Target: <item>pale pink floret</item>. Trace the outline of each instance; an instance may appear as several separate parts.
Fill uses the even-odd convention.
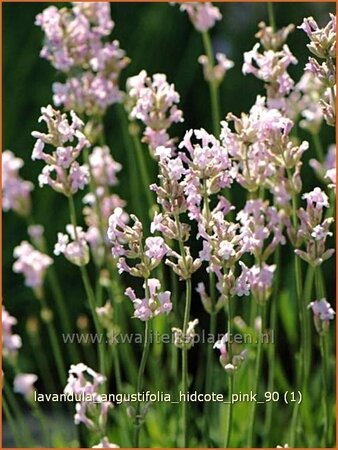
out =
[[[14,385],[13,389],[15,393],[17,393],[21,394],[26,397],[27,397],[31,396],[34,391],[34,384],[38,379],[37,375],[28,373],[23,373],[15,376],[14,381]]]
[[[15,157],[14,153],[9,150],[5,150],[2,154],[2,207],[5,212],[11,210],[23,215],[27,215],[30,210],[30,194],[34,187],[31,182],[23,180],[19,175],[19,171],[23,166],[24,163],[22,159]]]
[[[329,322],[329,321],[334,319],[335,313],[335,312],[331,306],[324,297],[322,299],[311,302],[308,306],[308,308],[311,308],[315,317],[316,315],[321,321],[325,322]]]
[[[48,267],[52,265],[53,261],[48,255],[42,253],[37,250],[30,244],[26,241],[22,241],[22,243],[14,249],[14,257],[17,259],[13,265],[13,271],[16,273],[22,273],[25,278],[25,285],[34,288],[40,288],[43,283],[46,271]]]
[[[21,337],[17,334],[13,334],[12,327],[17,324],[17,319],[9,314],[3,305],[2,308],[2,333],[3,357],[9,357],[17,355],[17,350],[22,347],[22,342]]]
[[[191,21],[195,27],[198,31],[203,32],[207,31],[213,27],[217,21],[221,20],[222,16],[218,7],[215,6],[208,2],[202,3],[196,3],[192,2],[190,3],[185,3],[180,6],[181,11],[186,11]]]

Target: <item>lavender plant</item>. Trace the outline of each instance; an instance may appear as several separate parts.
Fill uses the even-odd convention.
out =
[[[217,48],[212,32],[223,27],[222,7],[206,3],[182,3],[179,8],[157,5],[171,15],[186,11],[205,53],[183,64],[194,66],[209,87],[210,104],[205,107],[211,123],[190,124],[185,92],[179,92],[180,79],[172,84],[165,73],[150,73],[148,67],[138,72],[117,39],[110,40],[115,27],[109,3],[76,2],[63,6],[49,6],[37,15],[35,23],[45,35],[40,56],[51,64],[58,78],[51,87],[51,100],[36,119],[46,129],[32,132],[32,161],[41,171],[36,180],[25,181],[19,173],[25,162],[8,149],[2,153],[3,211],[12,211],[24,224],[26,235],[14,248],[13,273],[23,275],[28,295],[37,299],[22,337],[13,328],[20,322],[6,309],[13,310],[6,292],[2,313],[4,374],[3,413],[16,447],[63,446],[102,448],[133,447],[180,447],[247,448],[291,446],[327,448],[334,445],[333,386],[334,364],[332,320],[335,316],[328,268],[332,268],[336,166],[332,129],[335,125],[336,91],[335,61],[336,19],[332,13],[323,28],[311,17],[278,29],[272,3],[267,5],[268,24],[260,21],[253,49],[243,53],[242,75],[255,77],[262,88],[247,111],[232,113],[222,90],[227,83],[230,68],[240,78],[239,67]],[[32,218],[40,207],[32,196],[48,186],[68,215],[62,223],[59,217],[51,234]],[[305,31],[312,56],[297,80],[292,69],[300,63],[286,42],[292,34],[302,35]],[[74,423],[70,433],[52,433],[44,402]],[[34,436],[26,419],[26,407],[39,424],[40,436]],[[71,311],[67,293],[69,287],[82,312],[76,318]],[[112,128],[123,136],[125,159],[116,149]],[[27,346],[36,349],[34,362],[26,359]],[[69,281],[57,273],[62,265],[69,274]],[[45,331],[52,357],[45,353]],[[331,139],[329,147],[322,137],[324,130]],[[272,428],[278,421],[278,434]],[[320,406],[320,415],[312,414]]]

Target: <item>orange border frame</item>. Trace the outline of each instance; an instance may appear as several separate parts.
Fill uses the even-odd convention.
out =
[[[336,3],[336,14],[337,16],[338,1],[332,0],[270,0],[274,3]],[[46,0],[0,0],[0,17],[1,23],[0,27],[1,31],[1,43],[3,43],[2,36],[2,3],[42,3]],[[110,3],[168,3],[168,0],[111,0]],[[338,321],[336,317],[336,414],[338,411],[337,405],[338,393],[338,380],[337,371],[338,349],[338,342],[337,338],[338,332]],[[214,3],[269,3],[265,0],[218,0]],[[336,219],[336,280],[338,273],[337,261],[338,233],[338,225]],[[1,239],[0,244],[0,266],[2,267],[2,216],[0,222]],[[1,148],[2,149],[2,118],[3,114],[1,101],[0,110],[0,118],[1,122],[0,135],[0,140]],[[0,419],[1,423],[0,432],[0,449],[2,449],[2,407],[0,409]],[[2,270],[0,271],[0,294],[1,298],[0,302],[2,306]],[[1,69],[0,76],[0,97],[2,100],[2,71]],[[338,442],[338,437],[337,416],[336,419],[336,449]],[[186,0],[185,2],[205,2],[207,0]],[[0,404],[2,405],[2,378],[0,384],[1,389],[0,396]],[[2,44],[1,46],[0,51],[0,65],[2,69]],[[338,131],[336,125],[336,144],[338,140]],[[2,339],[0,342],[0,352],[2,356]],[[337,282],[336,285],[336,299],[337,299],[338,289]],[[217,450],[215,449],[199,448],[201,450]],[[55,450],[50,448],[41,448],[41,450]],[[336,195],[336,210],[337,212],[338,201]],[[69,3],[63,0],[55,3]],[[338,80],[338,73],[336,70],[336,83]],[[2,371],[2,357],[0,363],[1,373]],[[97,2],[105,2],[105,0],[94,0]],[[338,157],[336,152],[336,166],[338,161]],[[2,198],[0,195],[0,204],[2,207]],[[17,450],[27,450],[23,448],[17,448]],[[133,448],[129,448],[125,450],[137,450]],[[171,448],[174,450],[182,450],[179,448]],[[336,103],[336,111],[338,104],[338,97]],[[73,450],[70,447],[63,450]],[[0,332],[2,332],[2,325],[0,325]],[[1,161],[2,150],[1,150],[0,155],[0,159]],[[0,170],[0,177],[2,180],[2,175]],[[182,1],[178,1],[178,3],[183,3]],[[87,2],[91,0],[83,0]],[[242,450],[250,450],[244,448]],[[336,308],[337,306],[337,300],[336,301]]]

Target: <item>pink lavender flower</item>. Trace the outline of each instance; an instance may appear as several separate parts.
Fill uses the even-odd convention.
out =
[[[31,182],[23,180],[19,175],[19,171],[23,166],[24,163],[22,159],[15,157],[14,153],[9,150],[5,150],[2,154],[2,207],[4,211],[12,210],[21,215],[26,216],[30,214],[31,205],[30,194],[34,187]]]
[[[27,398],[28,399],[31,397],[34,391],[34,384],[38,379],[37,375],[28,373],[23,373],[16,375],[14,379],[14,385],[13,389],[15,393],[17,393],[21,394]]]
[[[336,55],[336,16],[330,13],[330,20],[324,28],[320,28],[317,23],[313,17],[304,18],[302,24],[298,28],[303,30],[306,33],[310,40],[310,43],[306,45],[314,55],[319,58],[325,59],[329,56],[335,59]]]
[[[214,82],[218,84],[222,82],[228,70],[234,67],[234,62],[227,58],[225,54],[221,53],[216,53],[216,59],[217,63],[213,67],[210,63],[209,59],[206,55],[202,55],[198,58],[198,62],[203,66],[204,77],[206,81],[210,82]]]
[[[326,298],[321,298],[323,299],[313,301],[313,302],[309,303],[308,307],[312,310],[314,317],[314,322],[316,329],[319,334],[323,334],[327,331],[329,327],[330,321],[334,319],[335,313],[329,302],[327,302]]]
[[[71,123],[66,114],[62,114],[49,105],[45,108],[41,108],[41,115],[38,121],[44,121],[49,129],[47,134],[35,131],[31,133],[37,140],[33,150],[32,157],[33,160],[42,160],[47,164],[38,178],[40,186],[47,184],[57,191],[62,193],[67,196],[76,193],[79,189],[83,189],[89,181],[89,171],[87,165],[80,166],[76,160],[84,148],[89,146],[89,143],[82,131],[83,123],[72,110],[70,114],[71,118]],[[45,153],[44,148],[46,144],[54,147],[55,151],[51,154]],[[74,144],[75,139],[78,142]]]
[[[236,219],[240,222],[241,226],[240,230],[242,234],[243,252],[249,252],[255,255],[258,260],[266,261],[276,248],[278,244],[284,245],[286,242],[283,232],[284,226],[286,222],[283,211],[278,211],[275,207],[269,206],[269,203],[260,199],[247,201],[244,208],[237,214]]]
[[[110,7],[109,3],[94,3],[87,4],[83,3],[75,3],[71,9],[63,8],[59,10],[55,6],[51,6],[45,9],[42,13],[37,15],[35,24],[41,27],[45,34],[45,44],[41,51],[40,56],[50,61],[53,66],[60,71],[67,72],[71,69],[91,65],[95,70],[99,70],[100,66],[105,59],[111,58],[110,44],[105,45],[102,40],[110,34],[114,27],[114,23],[111,19],[110,14]]]
[[[86,238],[86,234],[81,227],[75,227],[69,223],[66,227],[67,234],[62,233],[58,233],[58,240],[54,247],[54,254],[58,256],[58,255],[62,254],[72,263],[78,266],[82,266],[88,264],[89,260],[89,249]]]
[[[140,120],[146,127],[144,134],[143,141],[147,143],[153,155],[158,146],[172,146],[172,142],[169,137],[167,131],[172,124],[184,121],[182,111],[177,108],[180,98],[179,94],[175,90],[174,84],[169,84],[165,74],[155,73],[152,78],[148,77],[147,73],[144,69],[138,75],[128,78],[127,83],[127,108],[129,112],[129,116],[131,120]]]
[[[288,204],[292,193],[301,191],[301,183],[300,172],[302,155],[308,149],[309,145],[307,141],[303,141],[297,146],[290,137],[290,133],[293,127],[293,121],[283,116],[279,110],[265,107],[265,97],[257,97],[255,105],[251,109],[249,114],[242,114],[240,118],[228,113],[227,121],[233,121],[235,132],[231,131],[228,122],[222,122],[221,141],[223,146],[229,149],[229,153],[238,164],[236,179],[243,187],[252,192],[256,191],[263,186],[273,194],[277,203],[284,206]],[[294,170],[292,183],[287,175],[287,170]]]
[[[190,218],[197,218],[201,212],[201,203],[205,195],[215,194],[224,188],[229,188],[237,169],[233,166],[227,150],[214,136],[208,133],[204,129],[187,131],[182,141],[179,145],[179,149],[187,149],[187,154],[180,154],[180,158],[189,167],[181,174],[185,174],[182,183]],[[197,138],[197,143],[192,142],[193,137]]]
[[[38,251],[30,244],[26,241],[22,241],[19,246],[15,247],[13,255],[17,259],[13,265],[13,271],[16,273],[22,273],[25,278],[25,285],[35,289],[41,288],[42,287],[46,271],[53,261],[49,256]]]
[[[273,277],[276,267],[276,265],[268,265],[264,263],[260,266],[255,264],[250,270],[251,275],[250,286],[252,292],[259,303],[263,303],[267,300],[271,293]]]
[[[11,328],[17,324],[17,319],[9,314],[3,305],[2,307],[2,334],[3,356],[6,358],[11,357],[15,357],[18,349],[22,347],[22,342],[21,338],[18,334],[14,334]]]
[[[228,333],[225,333],[221,339],[216,341],[213,347],[214,349],[217,348],[220,352],[221,357],[225,359],[227,358],[228,354],[226,343],[228,342]]]
[[[310,131],[311,133],[316,134],[319,132],[323,119],[323,112],[319,101],[324,97],[325,89],[320,81],[312,73],[306,70],[300,80],[295,87],[295,92],[300,93],[300,98],[292,100],[290,101],[296,106],[294,106],[301,115],[302,119],[299,123],[301,127]]]
[[[100,415],[107,413],[107,409],[113,405],[109,402],[101,402],[101,397],[98,389],[106,382],[106,377],[103,375],[94,371],[94,370],[82,363],[70,366],[67,384],[64,389],[65,395],[74,394],[76,398],[80,400],[76,404],[76,412],[74,416],[74,421],[76,425],[82,423],[88,428],[93,429],[98,428],[98,424],[95,424],[92,418],[96,415],[92,413],[99,408],[100,412]]]
[[[225,333],[221,339],[216,341],[212,348],[220,350],[220,355],[219,359],[220,363],[224,369],[227,373],[231,374],[239,369],[245,358],[246,352],[248,351],[244,350],[238,354],[233,355],[232,359],[230,359],[229,354],[227,348],[227,344],[229,341],[230,337],[228,333]]]
[[[311,17],[305,18],[302,23],[298,28],[302,29],[309,37],[310,42],[307,46],[312,54],[314,54],[321,62],[310,56],[304,70],[312,73],[319,81],[326,90],[319,102],[321,106],[324,117],[328,125],[335,126],[335,100],[336,78],[336,72],[334,60],[336,56],[336,17],[330,13],[330,19],[325,27],[320,28],[315,20]]]
[[[335,312],[334,311],[330,304],[327,302],[325,298],[311,302],[308,306],[308,307],[312,309],[314,315],[320,317],[318,318],[322,321],[327,322],[334,319]]]
[[[172,304],[170,299],[171,295],[170,291],[160,292],[161,286],[159,280],[150,278],[151,279],[146,280],[143,286],[146,294],[145,298],[141,299],[137,298],[135,293],[133,289],[129,288],[125,291],[125,295],[128,296],[133,303],[135,311],[133,316],[143,321],[146,321],[161,314],[168,314],[172,308]]]
[[[302,208],[299,209],[298,214],[300,221],[300,226],[298,230],[296,243],[297,247],[305,245],[306,249],[305,251],[298,248],[294,251],[296,254],[313,266],[318,266],[333,255],[335,249],[326,249],[326,239],[333,234],[330,231],[330,227],[334,220],[332,217],[324,218],[324,209],[329,207],[328,197],[320,188],[316,187],[313,191],[303,194],[302,198],[307,201],[307,205],[306,209]]]
[[[269,97],[282,96],[289,94],[294,85],[294,82],[287,71],[288,67],[292,64],[297,64],[297,59],[292,54],[288,46],[285,43],[280,51],[268,50],[264,50],[262,54],[259,51],[261,45],[257,42],[251,51],[244,53],[244,62],[242,70],[244,74],[252,74],[269,85]]]
[[[115,161],[111,155],[110,150],[108,146],[101,147],[94,147],[94,148],[89,157],[89,161],[93,177],[95,179],[96,185],[101,186],[114,186],[118,184],[117,174],[122,168],[121,164]]]
[[[168,250],[163,238],[159,237],[150,237],[145,240],[145,254],[148,258],[153,259],[151,258],[156,259],[161,261],[166,254],[167,254]]]
[[[193,320],[188,322],[188,324],[185,335],[183,332],[180,328],[174,327],[172,327],[171,332],[172,330],[174,341],[174,345],[180,349],[184,348],[189,349],[194,345],[194,340],[197,333],[196,334],[196,328],[199,322],[198,318]]]
[[[202,32],[207,31],[214,26],[216,22],[222,19],[222,16],[219,9],[208,2],[202,3],[196,3],[192,2],[190,3],[185,3],[180,6],[180,11],[186,11],[190,19],[197,31]]]
[[[119,446],[113,443],[110,443],[107,437],[103,437],[100,442],[99,444],[93,446],[92,448],[119,448]]]

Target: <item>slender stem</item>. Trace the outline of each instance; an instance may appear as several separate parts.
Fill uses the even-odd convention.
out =
[[[259,384],[261,373],[262,358],[263,342],[263,334],[265,329],[265,325],[266,305],[264,304],[259,304],[259,313],[261,317],[261,328],[258,337],[258,343],[255,368],[254,385],[253,392],[258,393]],[[256,421],[256,416],[257,406],[256,402],[252,402],[249,423],[249,427],[247,448],[252,448],[254,441],[254,429]]]
[[[274,32],[276,31],[276,23],[275,19],[273,3],[272,2],[268,2],[267,4],[268,10],[269,23],[271,27]]]
[[[44,321],[46,324],[47,330],[51,344],[53,353],[55,360],[59,378],[62,384],[65,385],[66,381],[66,370],[63,359],[62,354],[57,336],[57,335],[53,321],[53,318],[48,318]],[[49,309],[45,298],[43,293],[40,298],[42,309],[48,311]]]
[[[312,137],[316,153],[318,160],[321,163],[323,163],[324,159],[324,152],[323,148],[319,135],[319,133],[312,133]]]
[[[96,302],[94,293],[91,285],[86,267],[82,265],[80,269],[82,280],[86,293],[86,294],[93,318],[95,329],[99,336],[102,336],[102,332],[100,324],[98,318],[96,310]],[[75,239],[77,239],[77,225],[76,212],[74,203],[73,196],[69,196],[69,206],[71,222],[74,228]],[[99,365],[99,369],[101,374],[105,374],[105,352],[104,343],[98,339]]]
[[[228,373],[228,401],[230,402],[228,405],[228,411],[226,423],[225,432],[224,448],[229,448],[230,439],[231,435],[232,428],[231,424],[232,420],[232,415],[233,407],[232,403],[233,381],[233,374]],[[227,331],[229,336],[228,347],[229,360],[231,363],[232,359],[232,312],[231,297],[229,297],[228,302],[227,325]]]
[[[307,387],[307,383],[309,378],[309,374],[311,365],[311,336],[310,315],[310,311],[306,310],[305,313],[305,330],[304,351],[305,355],[304,362],[304,386]],[[303,295],[305,302],[309,302],[312,297],[312,291],[315,272],[313,267],[309,266],[307,272],[304,289],[304,295]]]
[[[13,417],[6,399],[3,395],[2,400],[2,406],[5,417],[11,430],[11,433],[15,443],[16,448],[24,447],[24,446],[28,444],[24,441],[21,441],[21,436],[19,432],[18,434],[18,428]]]
[[[142,181],[142,185],[145,187],[145,191],[148,205],[148,214],[151,219],[151,210],[154,204],[154,199],[149,187],[151,183],[150,181],[150,177],[145,159],[144,154],[145,150],[143,149],[138,137],[134,134],[132,134],[132,138],[135,149],[135,151],[140,172]]]
[[[144,373],[149,351],[150,342],[151,325],[149,319],[145,323],[144,342],[143,351],[138,373],[137,388],[137,393],[141,393],[143,387],[144,379]],[[135,448],[139,448],[140,430],[143,422],[143,418],[140,413],[141,413],[141,402],[138,400],[136,408],[135,433]],[[146,290],[147,292],[147,283],[145,280]],[[145,294],[149,297],[149,292]]]
[[[214,81],[208,81],[209,86],[210,96],[212,117],[213,131],[216,137],[218,137],[220,133],[220,124],[221,118],[219,96],[219,91],[218,84]],[[211,41],[209,33],[205,30],[202,34],[202,36],[204,47],[209,63],[210,67],[214,67],[215,63]]]
[[[183,336],[184,342],[182,350],[182,389],[184,394],[186,394],[188,390],[188,350],[186,342],[186,334],[190,315],[191,303],[191,280],[190,278],[186,280],[186,297],[184,318],[183,329]],[[189,442],[188,429],[188,420],[187,405],[185,399],[182,403],[182,411],[183,433],[183,447],[189,447],[188,442]]]
[[[277,304],[278,298],[280,291],[280,284],[281,272],[280,268],[281,260],[281,250],[279,245],[276,249],[274,257],[274,263],[276,266],[275,278],[274,282],[272,300],[271,299],[270,322],[270,328],[274,334],[276,334],[277,318]],[[275,372],[275,359],[276,355],[275,348],[275,344],[273,341],[269,343],[268,352],[268,366],[269,370],[268,375],[268,383],[267,392],[274,392]],[[263,447],[268,447],[269,443],[269,438],[271,429],[273,408],[273,402],[268,402],[266,406],[266,412],[264,428],[264,434],[266,441]]]
[[[306,337],[305,322],[306,306],[303,301],[302,294],[302,275],[300,258],[295,253],[294,258],[296,290],[296,291],[300,328],[300,343],[298,364],[297,370],[298,382],[304,393],[304,369],[308,364],[306,360],[307,355],[304,350],[304,348]],[[296,433],[298,418],[299,406],[298,402],[295,402],[291,421],[290,434],[290,443],[292,447],[295,445]],[[292,218],[294,231],[296,234],[298,228],[297,211],[297,198],[293,189],[292,198]],[[289,169],[286,169],[289,181],[292,187],[293,187],[292,175]]]
[[[47,272],[47,278],[54,297],[58,314],[63,326],[66,333],[71,333],[72,331],[71,323],[67,311],[66,303],[62,292],[56,271],[52,265]],[[79,360],[79,355],[76,347],[72,346],[69,346],[69,355],[73,362]],[[49,254],[45,240],[45,239],[42,239],[39,247],[37,248],[43,253]],[[26,218],[27,226],[36,224],[32,215]]]
[[[24,440],[25,446],[30,446],[34,447],[34,440],[32,436],[29,428],[19,406],[16,397],[5,379],[3,383],[4,392],[6,396],[8,402],[14,414],[15,419],[21,428],[22,436]]]
[[[213,379],[213,375],[214,371],[212,355],[213,351],[213,347],[210,343],[207,348],[206,366],[205,389],[206,394],[210,393],[211,385]],[[205,402],[205,410],[204,433],[205,439],[208,445],[210,445],[209,429],[212,418],[211,411],[211,406],[212,406],[211,402]],[[216,333],[217,317],[217,313],[213,311],[210,315],[209,328],[210,335],[214,337]]]
[[[322,398],[323,407],[324,427],[322,440],[322,444],[324,448],[329,447],[329,400],[328,381],[329,377],[328,368],[328,361],[327,338],[327,333],[325,330],[320,336],[320,348],[323,367],[322,374],[323,391]],[[315,272],[315,278],[316,296],[318,300],[324,297],[323,289],[321,279],[321,267],[316,267]]]

